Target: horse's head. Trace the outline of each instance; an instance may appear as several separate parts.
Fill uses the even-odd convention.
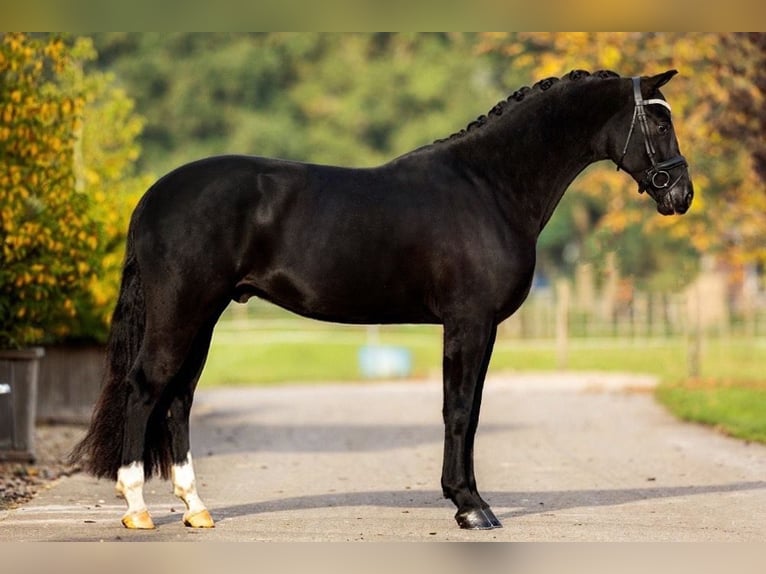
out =
[[[611,132],[614,154],[612,158],[619,168],[629,173],[638,182],[640,194],[646,191],[656,202],[658,211],[663,215],[682,214],[689,209],[694,194],[692,182],[685,158],[681,155],[671,119],[670,106],[665,100],[659,89],[676,74],[676,69],[650,77],[632,78],[631,98],[611,125]]]

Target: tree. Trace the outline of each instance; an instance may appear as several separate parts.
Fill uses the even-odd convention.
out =
[[[130,215],[141,196],[154,180],[153,175],[137,173],[136,164],[141,152],[137,139],[143,130],[144,119],[135,113],[135,104],[122,88],[117,87],[113,74],[97,72],[84,73],[81,66],[72,77],[73,89],[81,89],[85,99],[81,129],[76,149],[78,158],[77,173],[79,190],[90,199],[89,215],[98,223],[99,239],[96,251],[98,272],[91,275],[84,289],[74,301],[76,313],[70,324],[68,338],[102,341],[106,339],[112,311],[118,294]]]
[[[95,56],[91,42],[84,38],[68,41],[56,36],[4,34],[0,46],[0,198],[2,221],[0,232],[0,348],[75,338],[104,340],[118,284],[128,217],[141,191],[147,187],[148,179],[134,175],[134,164],[140,150],[134,141],[143,126],[126,94],[114,86],[112,76],[83,72],[83,62]]]
[[[89,199],[75,188],[75,148],[84,102],[82,93],[61,91],[61,81],[77,57],[78,46],[69,47],[59,38],[36,39],[23,34],[8,33],[2,36],[0,44],[0,202],[2,217],[0,232],[0,347],[13,347],[38,342],[47,336],[59,334],[75,312],[73,298],[90,276],[95,266],[94,252],[98,242],[96,225],[88,213]]]
[[[748,33],[746,34],[721,34],[721,42],[730,56],[720,62],[721,74],[735,76],[737,80],[732,82],[728,99],[730,103],[723,114],[716,114],[714,118],[720,130],[726,137],[743,141],[751,151],[754,168],[762,182],[766,182],[766,111],[766,33]]]
[[[93,36],[99,52],[98,68],[112,70],[134,98],[148,122],[141,140],[144,151],[142,165],[160,174],[197,157],[222,153],[246,153],[336,164],[367,165],[378,163],[460,129],[506,94],[498,88],[492,56],[475,56],[473,36],[462,34],[340,34],[325,33],[215,34],[148,34],[112,33]]]

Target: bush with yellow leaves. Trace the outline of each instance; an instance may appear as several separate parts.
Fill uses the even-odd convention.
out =
[[[140,121],[131,118],[132,104],[124,94],[116,94],[108,88],[109,77],[84,75],[81,63],[94,55],[89,40],[64,41],[61,37],[8,33],[0,36],[0,350],[73,338],[104,339],[119,276],[119,264],[131,203],[121,191],[110,195],[105,187],[124,177],[138,152],[132,141],[141,130]],[[114,125],[84,125],[88,117],[110,124],[99,110],[110,107],[109,98],[119,102],[121,128],[128,126],[123,142],[125,159],[116,173],[114,169],[115,156],[100,153],[98,137],[87,134],[102,133],[114,138]]]

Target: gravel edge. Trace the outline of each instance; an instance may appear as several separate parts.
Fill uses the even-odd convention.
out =
[[[73,474],[80,470],[79,466],[68,465],[66,460],[71,450],[84,435],[87,427],[80,425],[65,425],[38,425],[35,430],[35,461],[31,463],[0,461],[0,512],[14,509],[30,500],[43,489],[48,487],[59,478]]]

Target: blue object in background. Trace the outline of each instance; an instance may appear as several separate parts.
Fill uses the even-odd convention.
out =
[[[407,377],[411,374],[412,366],[412,361],[411,352],[406,348],[394,346],[372,345],[366,345],[360,349],[358,355],[360,370],[364,378],[398,378]]]

